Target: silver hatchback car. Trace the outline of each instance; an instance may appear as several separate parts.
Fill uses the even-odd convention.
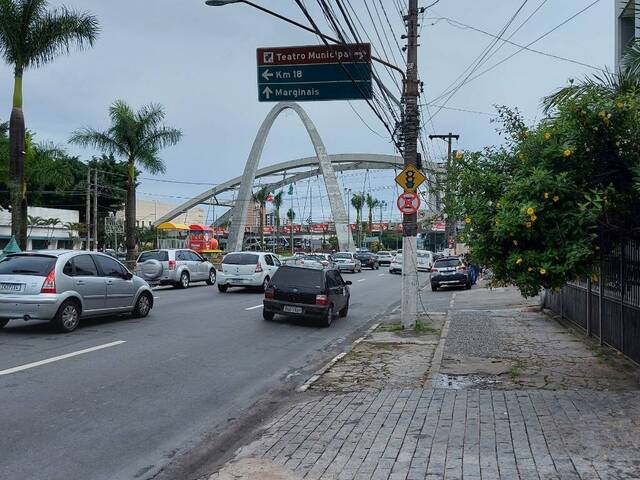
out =
[[[105,254],[82,251],[58,250],[44,250],[10,255],[0,261],[0,329],[12,319],[35,320],[49,320],[60,332],[71,332],[79,326],[80,318],[116,314],[132,314],[136,317],[146,317],[153,306],[153,293],[147,282],[133,274],[117,260]]]

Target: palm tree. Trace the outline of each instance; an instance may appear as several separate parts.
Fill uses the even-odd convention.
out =
[[[274,195],[272,201],[274,209],[276,229],[276,248],[280,247],[279,241],[280,235],[280,209],[282,205],[283,199],[283,192],[281,191]]]
[[[266,205],[267,200],[270,194],[269,190],[267,186],[262,186],[258,191],[253,194],[253,199],[259,206],[259,213],[260,243],[261,248],[264,248],[264,221]]]
[[[351,204],[356,211],[356,224],[358,231],[358,238],[356,243],[360,245],[361,218],[361,214],[364,204],[365,199],[364,195],[359,193],[354,193],[351,199]]]
[[[77,222],[65,222],[63,226],[67,229],[70,237],[73,236],[73,232],[77,232],[78,235],[81,235],[85,230],[85,224]]]
[[[631,94],[640,97],[640,39],[633,42],[626,50],[621,60],[619,69],[614,72],[607,70],[588,77],[578,82],[571,80],[569,86],[560,89],[543,100],[543,106],[546,113],[552,110],[567,101],[578,99],[588,95],[593,95],[604,98],[613,98],[622,94]]]
[[[291,208],[287,211],[286,215],[289,222],[290,228],[290,233],[291,251],[293,255],[294,249],[294,221],[296,217],[296,215],[295,211]]]
[[[44,220],[44,224],[47,226],[48,234],[48,240],[49,246],[51,245],[55,231],[56,230],[54,229],[62,223],[60,219],[58,218],[49,218]]]
[[[43,226],[45,221],[42,217],[38,216],[27,215],[27,221],[29,229],[27,238],[31,237],[34,228],[37,227]]]
[[[50,10],[46,9],[49,3],[45,0],[0,0],[0,55],[4,58],[5,62],[13,67],[14,75],[13,101],[9,127],[10,157],[9,168],[12,223],[12,234],[15,235],[21,248],[26,248],[27,230],[27,206],[24,162],[25,150],[25,124],[23,112],[23,76],[25,69],[39,67],[52,61],[60,55],[69,53],[73,45],[80,49],[93,45],[99,32],[97,17],[85,13],[77,12],[66,7]]]
[[[164,173],[165,169],[164,163],[158,154],[163,148],[177,144],[183,135],[180,130],[162,125],[165,115],[162,105],[152,104],[143,106],[136,112],[126,103],[121,100],[116,100],[109,109],[111,125],[107,131],[99,131],[88,127],[75,131],[71,137],[70,142],[86,147],[94,147],[109,155],[117,155],[127,160],[128,164],[127,193],[125,204],[125,232],[128,262],[134,261],[136,257],[136,163],[152,174]]]
[[[373,215],[372,213],[373,209],[374,209],[380,205],[380,201],[374,197],[367,193],[366,198],[366,204],[368,208],[368,231],[371,232],[372,228]]]

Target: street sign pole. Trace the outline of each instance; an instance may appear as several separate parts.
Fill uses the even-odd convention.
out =
[[[418,0],[409,0],[407,16],[407,70],[403,101],[405,107],[403,122],[404,150],[404,166],[417,165],[417,144],[419,128],[418,105],[419,86],[417,69],[418,25]],[[417,265],[417,213],[403,215],[403,257],[401,307],[401,320],[403,328],[410,329],[415,327],[417,311],[417,299],[419,291]]]

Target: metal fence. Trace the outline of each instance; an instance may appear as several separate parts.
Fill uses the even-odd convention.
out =
[[[600,274],[591,279],[569,283],[558,293],[547,291],[544,297],[544,305],[556,313],[584,330],[586,334],[599,339],[601,343],[608,345],[618,350],[636,362],[640,363],[640,241],[632,241],[611,250],[604,255],[599,267]]]

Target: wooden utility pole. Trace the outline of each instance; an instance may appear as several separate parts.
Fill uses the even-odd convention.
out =
[[[417,65],[418,57],[418,0],[408,0],[408,11],[405,19],[407,26],[407,66],[403,97],[404,110],[403,114],[402,131],[404,141],[403,150],[404,165],[416,165],[418,156],[419,114],[418,107],[419,85]],[[417,255],[417,214],[405,215],[403,217],[403,256],[402,279],[402,324],[404,328],[414,328],[416,321],[418,288]]]
[[[93,250],[96,251],[98,250],[98,170],[94,168],[94,187],[93,210],[93,240],[94,244]]]
[[[445,209],[451,206],[451,186],[449,177],[454,159],[453,160],[452,140],[459,140],[460,135],[453,135],[451,132],[445,135],[429,135],[429,139],[441,139],[446,141],[448,145],[445,192]],[[445,220],[445,236],[447,244],[447,248],[450,248],[451,241],[454,240],[454,250],[455,248],[455,219],[448,214]]]
[[[90,252],[91,248],[91,192],[91,168],[88,168],[87,172],[86,189],[86,217],[85,221],[86,233],[86,242],[85,249]]]

